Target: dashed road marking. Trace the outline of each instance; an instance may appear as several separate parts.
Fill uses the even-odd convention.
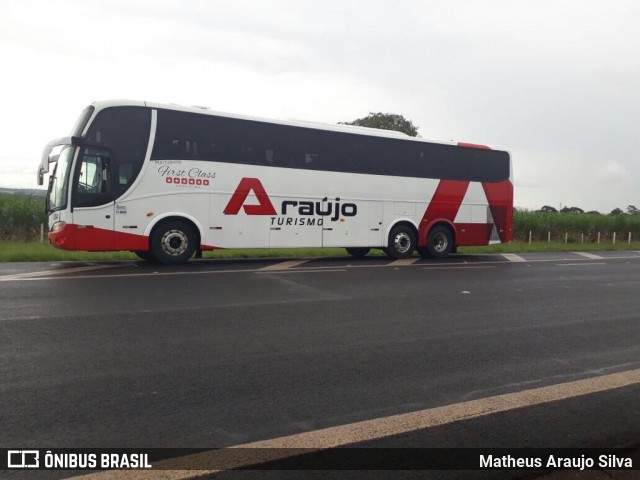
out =
[[[93,270],[108,268],[132,266],[124,263],[85,267],[78,267],[78,269],[65,269],[0,276],[0,281],[45,281],[55,278],[67,280],[74,279],[98,279],[157,276],[196,275],[252,273],[260,271],[269,272],[275,272],[290,269],[296,265],[300,265],[311,260],[311,258],[281,262],[264,268],[247,268],[212,270],[189,270],[144,272],[89,275],[64,275],[74,271],[80,273],[80,269]],[[407,266],[423,267],[427,269],[465,267],[471,268],[483,265],[501,265],[505,264],[504,260],[477,261],[424,263],[417,263],[420,259],[416,257],[416,263],[411,263]],[[567,265],[575,265],[587,260],[576,258],[542,258],[523,260],[528,264],[552,263],[561,260],[575,262]],[[394,262],[383,264],[365,262],[361,264],[347,263],[343,268],[356,269],[386,268],[393,266]],[[623,260],[635,260],[640,258],[639,255],[608,256],[604,259],[608,261]],[[334,270],[337,266],[325,266],[317,265],[310,269],[314,271],[324,269]],[[493,256],[497,258],[513,254],[498,254]],[[294,271],[309,271],[309,268],[301,268]],[[601,263],[587,262],[592,265]]]
[[[508,261],[516,263],[527,262],[527,260],[520,256],[516,254],[506,253],[502,254],[501,255]]]
[[[583,263],[566,263],[556,264],[559,266],[583,266],[602,265],[606,265],[606,263],[602,262],[585,262]]]
[[[347,269],[339,269],[336,268],[332,269],[307,269],[285,270],[278,270],[264,271],[264,269],[259,271],[254,271],[253,273],[261,275],[283,274],[312,273],[343,272],[350,271]]]
[[[40,271],[17,274],[2,276],[0,277],[0,281],[7,281],[25,279],[36,277],[49,277],[53,275],[62,275],[70,273],[74,273],[98,270],[117,267],[121,265],[91,265],[87,266],[72,268],[66,268],[54,270]]]
[[[406,266],[411,265],[417,262],[421,258],[408,258],[406,259],[399,259],[392,262],[387,265],[388,266],[394,267],[401,266]]]
[[[605,258],[604,257],[586,252],[572,252],[574,253],[577,255],[578,255],[591,259],[596,259],[600,260]]]
[[[492,269],[497,268],[497,265],[459,265],[461,266],[453,265],[446,266],[431,266],[423,267],[424,270],[453,270],[474,269]]]
[[[505,394],[407,413],[363,421],[234,446],[230,449],[249,449],[246,455],[225,455],[226,449],[213,450],[158,462],[153,466],[164,470],[148,471],[108,471],[76,477],[84,480],[125,479],[176,480],[214,474],[223,470],[246,467],[269,461],[281,460],[296,457],[296,449],[306,449],[305,453],[355,444],[414,432],[452,423],[509,411],[640,384],[640,369],[626,371]],[[202,470],[205,464],[217,469]]]
[[[286,270],[297,266],[305,263],[309,260],[294,260],[286,261],[271,265],[261,268],[260,271],[273,271]]]

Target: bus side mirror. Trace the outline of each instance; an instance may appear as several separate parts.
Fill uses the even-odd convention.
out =
[[[63,137],[53,140],[47,144],[44,148],[37,174],[37,181],[38,185],[43,185],[44,174],[49,172],[49,164],[52,163],[57,162],[59,155],[52,156],[50,155],[54,147],[65,145],[80,146],[82,145],[82,137],[71,136],[73,137]]]
[[[47,194],[45,196],[45,211],[48,215],[49,214],[50,206],[50,201],[49,192],[51,192],[52,185],[54,177],[53,176],[53,175],[49,177],[49,178]]]

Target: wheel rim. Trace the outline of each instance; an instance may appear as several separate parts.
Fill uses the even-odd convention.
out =
[[[447,250],[448,244],[448,237],[443,233],[439,232],[434,235],[432,244],[434,249],[437,253],[441,253]]]
[[[164,253],[171,256],[178,256],[182,254],[187,250],[189,243],[187,235],[183,232],[179,230],[168,230],[162,237],[161,242],[161,246]]]
[[[401,253],[405,253],[409,251],[411,247],[411,239],[408,234],[404,232],[400,232],[395,236],[394,243],[394,247],[397,252]]]

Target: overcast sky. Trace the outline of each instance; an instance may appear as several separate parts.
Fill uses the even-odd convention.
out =
[[[640,206],[640,1],[633,0],[482,0],[405,1],[291,0],[265,1],[127,0],[0,0],[0,58],[2,62],[0,96],[0,186],[36,188],[36,172],[42,147],[51,139],[68,134],[81,110],[91,101],[118,98],[207,106],[214,110],[276,118],[330,122],[348,121],[378,111],[402,114],[414,122],[423,138],[488,144],[507,148],[513,157],[516,207],[573,206],[604,212],[631,204]]]

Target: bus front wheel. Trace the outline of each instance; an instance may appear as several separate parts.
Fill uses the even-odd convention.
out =
[[[153,256],[161,263],[170,265],[186,263],[193,255],[197,248],[197,238],[193,229],[187,222],[177,220],[162,223],[157,227],[151,235],[150,244],[150,250]]]
[[[411,257],[416,247],[416,234],[413,229],[406,225],[397,225],[390,232],[388,245],[385,251],[391,257],[398,259],[402,259]]]

